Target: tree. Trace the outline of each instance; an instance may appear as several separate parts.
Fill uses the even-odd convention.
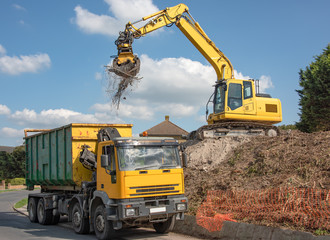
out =
[[[7,169],[8,167],[9,162],[11,161],[10,158],[10,154],[4,151],[1,151],[0,154],[0,180],[3,180],[9,178],[9,173]]]
[[[9,170],[11,174],[11,178],[24,178],[25,176],[26,167],[25,166],[25,150],[24,146],[19,146],[14,149],[11,155],[11,163],[8,167],[8,172]]]
[[[314,57],[315,61],[313,62],[303,70],[301,69],[299,73],[300,79],[299,85],[301,86],[302,90],[296,90],[300,98],[299,104],[301,112],[300,114],[300,121],[296,125],[298,129],[304,132],[326,131],[330,130],[330,44],[328,44],[321,55]]]
[[[3,151],[0,152],[0,179],[20,178],[24,178],[25,176],[25,151],[24,146],[18,146],[20,147],[16,147],[12,153],[8,153]]]

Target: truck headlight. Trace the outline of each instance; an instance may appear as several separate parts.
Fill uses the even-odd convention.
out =
[[[125,213],[127,217],[131,217],[136,215],[136,209],[134,208],[127,208],[125,211]]]
[[[185,211],[186,209],[186,204],[184,203],[178,203],[176,206],[177,211]]]

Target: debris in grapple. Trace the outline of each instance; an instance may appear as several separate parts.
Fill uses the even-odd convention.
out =
[[[135,55],[133,53],[131,45],[133,41],[132,36],[130,32],[120,32],[120,36],[118,38],[115,42],[117,46],[118,51],[118,55],[113,61],[111,66],[106,66],[108,75],[110,81],[113,81],[112,85],[112,89],[108,89],[112,99],[112,104],[119,108],[120,101],[122,96],[128,87],[133,87],[134,83],[138,82],[141,78],[137,78],[140,68],[140,59]]]
[[[139,73],[140,67],[140,60],[135,54],[133,60],[134,61],[128,60],[124,61],[126,62],[120,63],[121,60],[119,58],[120,56],[114,59],[111,67],[108,67],[108,71],[111,72],[112,72],[119,76],[123,78],[134,78]]]
[[[138,78],[136,75],[138,74],[140,67],[140,62],[139,58],[135,57],[135,63],[128,61],[119,65],[118,62],[118,56],[113,62],[112,66],[107,66],[107,70],[109,78],[110,83],[107,91],[110,95],[112,100],[112,104],[119,110],[120,101],[123,95],[128,88],[131,88],[132,91],[135,86],[135,83],[138,83],[141,78]]]

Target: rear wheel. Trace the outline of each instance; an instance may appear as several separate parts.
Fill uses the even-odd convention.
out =
[[[167,233],[172,230],[175,224],[175,216],[171,216],[173,217],[170,217],[167,221],[158,223],[154,223],[153,226],[157,233],[158,233],[162,234]]]
[[[40,198],[39,202],[38,200],[37,211],[38,222],[43,225],[48,225],[52,223],[52,217],[53,219],[52,210],[50,209],[46,210],[43,198]]]
[[[58,215],[53,215],[51,224],[54,225],[58,224],[60,220],[60,214],[56,214]]]
[[[72,225],[75,232],[81,234],[89,233],[89,219],[83,217],[83,213],[79,203],[78,201],[73,207],[72,214]]]
[[[33,197],[30,197],[28,201],[28,209],[29,209],[28,213],[30,221],[34,223],[38,222],[37,211],[37,199]]]
[[[95,233],[98,239],[103,240],[111,239],[115,235],[115,231],[113,228],[112,222],[107,220],[105,209],[106,208],[102,205],[101,205],[96,208],[94,216],[94,227]]]

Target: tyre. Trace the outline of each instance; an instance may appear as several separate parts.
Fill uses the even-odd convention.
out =
[[[39,198],[41,199],[38,202],[37,208],[37,212],[38,222],[43,225],[48,225],[52,223],[53,214],[51,209],[46,210],[45,207],[43,198]]]
[[[79,202],[78,202],[73,206],[72,215],[72,226],[75,232],[79,234],[84,234],[89,233],[89,219],[83,217],[83,212],[80,206]]]
[[[57,225],[59,223],[60,219],[60,214],[56,214],[58,215],[53,215],[51,224],[53,225]]]
[[[97,238],[101,240],[107,240],[113,238],[115,235],[115,231],[113,228],[112,222],[107,220],[105,209],[103,205],[99,205],[96,209],[95,211],[94,218],[94,227],[95,233]]]
[[[37,211],[37,199],[33,197],[30,197],[28,201],[28,210],[29,208],[28,214],[30,221],[34,223],[38,222]]]
[[[171,216],[173,217],[170,217],[167,221],[158,223],[154,223],[153,226],[157,233],[158,233],[162,234],[167,233],[173,229],[175,222],[175,216]]]

